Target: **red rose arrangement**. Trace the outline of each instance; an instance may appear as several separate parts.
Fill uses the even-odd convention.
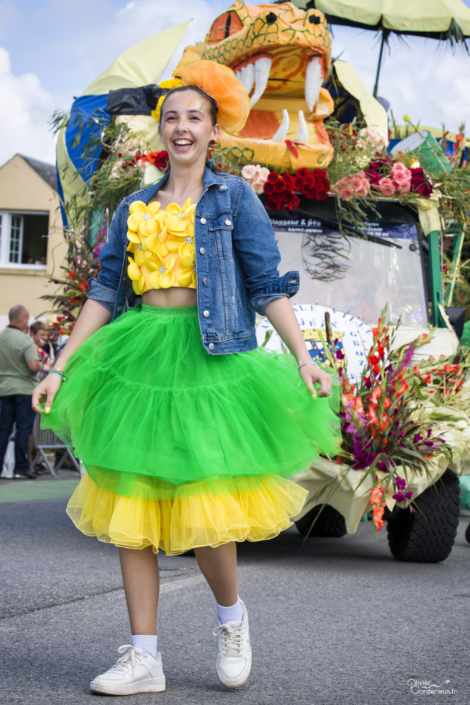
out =
[[[323,200],[327,198],[330,186],[330,182],[328,178],[325,170],[317,168],[310,170],[306,168],[301,168],[294,175],[287,173],[281,176],[275,172],[271,172],[267,178],[263,188],[267,198],[266,203],[268,208],[279,210],[287,208],[292,210],[299,205],[300,199],[296,192],[300,193],[310,199]]]

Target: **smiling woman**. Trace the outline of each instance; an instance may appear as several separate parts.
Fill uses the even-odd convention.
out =
[[[337,455],[340,439],[337,418],[325,398],[315,398],[331,394],[331,378],[311,360],[288,298],[298,291],[298,272],[279,273],[280,256],[267,213],[248,184],[236,176],[215,173],[206,165],[211,141],[217,139],[222,125],[228,131],[242,128],[249,113],[249,96],[230,69],[201,60],[178,71],[186,86],[171,90],[161,105],[160,136],[168,154],[170,169],[159,182],[122,200],[110,225],[108,241],[99,254],[101,270],[69,340],[52,373],[34,391],[35,408],[45,412],[42,423],[74,448],[87,470],[66,509],[81,532],[118,545],[133,642],[116,666],[91,681],[92,692],[117,695],[165,690],[165,678],[157,648],[158,550],[178,555],[194,548],[197,561],[213,592],[218,613],[216,672],[221,683],[228,688],[240,687],[252,670],[247,608],[238,598],[236,542],[266,540],[288,527],[303,505],[307,492],[288,478],[309,466],[322,453]],[[278,355],[256,346],[255,313],[266,314],[294,355]],[[126,271],[143,302],[127,311],[125,293]]]

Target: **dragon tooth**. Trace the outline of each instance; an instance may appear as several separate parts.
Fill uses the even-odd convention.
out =
[[[255,67],[255,87],[253,95],[250,102],[252,109],[263,94],[266,88],[272,63],[272,58],[265,57],[257,60],[254,65]]]
[[[255,80],[255,66],[252,62],[245,67],[244,79],[242,82],[248,93],[249,94],[253,87]]]
[[[276,142],[281,142],[285,141],[289,127],[289,117],[287,109],[283,109],[283,117],[282,122],[274,136],[270,140]]]
[[[309,111],[313,112],[314,107],[318,100],[320,90],[323,80],[319,57],[315,57],[307,64],[305,83],[305,98]]]
[[[303,111],[298,111],[299,125],[299,130],[297,135],[292,142],[308,144],[308,130],[306,121],[304,115]]]

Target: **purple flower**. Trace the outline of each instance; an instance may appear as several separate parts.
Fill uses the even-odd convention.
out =
[[[410,507],[411,512],[414,513],[417,511],[412,507]]]
[[[396,484],[399,490],[403,490],[405,488],[406,484],[406,480],[402,478],[398,477],[395,478]]]
[[[413,492],[411,491],[409,491],[405,493],[404,497],[407,499],[411,499],[412,495],[413,497]]]
[[[339,360],[343,360],[345,357],[342,351],[340,349],[336,351],[336,358]]]
[[[354,423],[350,423],[345,429],[345,432],[353,434],[356,430],[356,427]]]
[[[423,436],[420,434],[416,434],[413,438],[413,443],[417,444],[418,443],[423,440]]]
[[[405,495],[401,492],[397,492],[392,496],[396,501],[400,503],[405,501]]]

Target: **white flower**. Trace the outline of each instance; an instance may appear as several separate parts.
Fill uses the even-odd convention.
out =
[[[263,193],[263,187],[264,183],[262,183],[258,180],[254,180],[250,185],[254,192],[259,195],[259,194]]]
[[[250,181],[256,177],[257,173],[257,168],[253,165],[249,164],[249,165],[244,166],[242,170],[242,175],[245,180]]]

